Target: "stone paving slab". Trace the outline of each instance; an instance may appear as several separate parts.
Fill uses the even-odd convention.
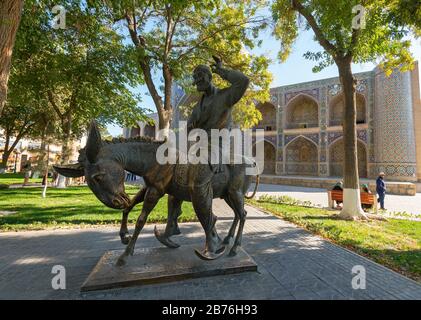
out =
[[[421,285],[395,272],[343,248],[339,247],[288,222],[267,214],[248,206],[248,213],[243,240],[243,247],[258,265],[258,272],[209,277],[185,280],[177,282],[81,293],[79,289],[102,255],[109,250],[121,250],[125,247],[119,241],[118,228],[109,227],[81,229],[0,233],[0,299],[192,299],[390,299],[414,299],[421,300]],[[173,239],[182,245],[190,245],[204,242],[203,231],[198,223],[182,223],[180,227],[182,234]],[[233,213],[222,201],[215,201],[214,211],[220,218],[216,224],[222,237],[226,234],[231,224]],[[54,265],[64,265],[66,272],[66,290],[52,290],[51,282],[54,276],[51,272]],[[153,233],[154,225],[147,225],[138,240],[136,248],[148,248],[160,246]],[[351,269],[357,265],[363,266],[366,271],[366,289],[354,290],[351,283],[354,276]]]

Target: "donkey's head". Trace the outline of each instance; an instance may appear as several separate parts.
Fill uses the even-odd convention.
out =
[[[79,151],[80,155],[76,164],[53,166],[55,170],[60,174],[67,177],[79,177],[84,176],[89,187],[99,200],[107,206],[114,209],[125,209],[129,204],[130,199],[126,193],[124,187],[125,171],[123,167],[115,158],[112,152],[109,148],[103,148],[100,132],[94,120],[90,125],[86,147]]]

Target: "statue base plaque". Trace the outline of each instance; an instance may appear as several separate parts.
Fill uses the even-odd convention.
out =
[[[81,292],[143,285],[178,281],[188,279],[253,271],[257,271],[257,266],[253,259],[241,248],[238,248],[236,256],[230,257],[227,253],[222,257],[216,260],[204,261],[198,258],[194,252],[194,248],[199,248],[202,246],[198,245],[186,245],[176,249],[171,249],[163,247],[135,249],[134,255],[129,257],[127,264],[119,268],[115,264],[122,251],[120,250],[107,251],[101,258],[82,286]]]

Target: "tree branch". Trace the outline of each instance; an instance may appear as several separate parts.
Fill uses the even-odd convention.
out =
[[[307,11],[307,7],[306,9],[299,0],[291,0],[292,8],[297,11],[306,18],[307,21],[313,30],[315,34],[316,38],[320,44],[327,52],[331,54],[334,58],[335,59],[338,53],[336,47],[325,38],[316,21],[314,17],[311,13]]]
[[[182,59],[185,56],[189,54],[196,49],[200,47],[200,45],[207,41],[207,40],[212,38],[216,36],[219,33],[229,29],[230,28],[235,27],[239,27],[248,23],[250,23],[250,21],[242,21],[242,22],[234,24],[226,25],[226,26],[215,31],[208,35],[203,38],[193,46],[188,49],[183,53],[178,56],[176,60],[178,61]]]
[[[360,29],[353,29],[352,32],[351,41],[349,49],[346,55],[347,58],[352,59],[353,53],[354,55],[354,50],[357,44],[360,33]]]
[[[53,108],[61,120],[63,117],[63,115],[55,102],[52,92],[49,89],[47,92],[48,99]]]
[[[25,123],[21,128],[18,134],[15,138],[15,140],[11,146],[9,150],[9,152],[12,152],[15,148],[18,143],[23,137],[30,129],[34,124],[35,126],[35,122],[31,123],[33,124],[28,125],[29,122],[25,122]]]
[[[136,25],[134,17],[134,12],[132,17],[126,12],[126,19],[128,23],[128,27],[131,38],[139,53],[139,59],[138,57],[140,68],[144,76],[144,79],[155,105],[157,109],[158,113],[162,113],[163,109],[161,96],[157,92],[155,85],[153,81],[151,70],[149,63],[149,59],[145,53],[145,44],[141,37],[137,33]]]
[[[134,18],[129,15],[127,11],[126,13],[126,17],[125,17],[128,24],[128,26],[127,26],[133,43],[136,47],[140,47],[140,41],[137,34],[137,27],[136,29]]]

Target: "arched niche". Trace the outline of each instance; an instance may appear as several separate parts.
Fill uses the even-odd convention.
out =
[[[264,102],[266,103],[261,103],[256,106],[257,109],[261,112],[262,116],[262,120],[258,123],[257,128],[263,129],[266,131],[276,131],[276,108],[273,104],[269,102]]]
[[[263,174],[271,174],[271,175],[275,174],[276,162],[276,150],[275,146],[271,143],[265,140],[261,141],[257,143],[264,143],[264,165]],[[256,155],[256,145],[257,144],[253,145],[253,155]]]
[[[136,127],[132,127],[130,130],[130,137],[136,137],[140,136],[141,132],[141,130],[139,126],[135,126]]]
[[[144,136],[149,136],[147,137],[155,138],[155,131],[156,129],[155,124],[146,124],[144,128]]]
[[[303,128],[318,127],[319,123],[318,118],[318,109],[319,109],[317,101],[313,98],[305,94],[300,94],[292,99],[288,104],[286,108],[286,128],[291,129],[299,128]]]
[[[329,126],[335,126],[342,125],[343,117],[344,104],[345,102],[343,92],[332,99],[329,105]],[[356,105],[357,113],[356,122],[357,124],[366,123],[366,105],[364,96],[356,92]]]
[[[318,149],[315,143],[308,139],[302,136],[296,138],[287,145],[285,149],[285,154],[286,158],[285,163],[286,167],[285,170],[287,174],[294,175],[303,175],[318,176]]]

